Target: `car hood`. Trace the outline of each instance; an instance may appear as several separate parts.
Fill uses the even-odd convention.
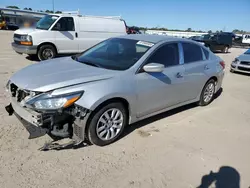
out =
[[[236,58],[239,59],[241,61],[249,61],[250,63],[250,54],[243,54],[238,57]]]
[[[34,28],[22,28],[17,30],[13,33],[21,35],[27,35],[33,33],[31,32],[41,31],[45,31],[43,30],[42,30]]]
[[[44,92],[49,91],[60,88],[84,83],[98,81],[102,80],[109,79],[115,76],[120,71],[116,71],[95,67],[88,65],[75,61],[70,57],[60,58],[44,61],[36,64],[30,65],[24,68],[17,72],[10,78],[10,82],[13,83],[22,89],[33,91]]]

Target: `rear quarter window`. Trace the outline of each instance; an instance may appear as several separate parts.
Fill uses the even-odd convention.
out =
[[[209,51],[203,48],[202,49],[205,56],[206,61],[208,58],[209,60]]]

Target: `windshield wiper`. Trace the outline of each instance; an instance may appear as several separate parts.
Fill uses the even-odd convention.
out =
[[[102,67],[100,65],[87,61],[78,61],[80,62],[88,65],[98,67]]]
[[[75,55],[71,56],[72,59],[78,62],[88,65],[98,67],[103,67],[98,64],[88,61],[84,60],[85,61],[81,61],[78,59],[78,55]]]

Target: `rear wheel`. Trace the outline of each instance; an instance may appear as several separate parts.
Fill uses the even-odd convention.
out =
[[[54,58],[56,55],[56,49],[51,45],[43,45],[39,48],[38,52],[38,56],[39,60],[46,60]]]
[[[123,104],[118,102],[114,102],[104,106],[95,112],[90,121],[87,130],[87,136],[89,141],[93,144],[100,146],[104,146],[112,143],[118,139],[118,138],[122,133],[124,129],[128,122],[127,119],[127,112]]]
[[[224,53],[228,53],[229,48],[227,47],[229,46],[225,46],[222,51]]]
[[[211,103],[214,98],[215,90],[215,81],[212,79],[208,81],[204,87],[201,94],[199,103],[197,103],[201,106],[205,106]]]

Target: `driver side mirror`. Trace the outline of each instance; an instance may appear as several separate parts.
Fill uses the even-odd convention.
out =
[[[163,71],[165,67],[163,64],[155,63],[150,63],[148,64],[144,66],[143,65],[143,70],[146,72],[159,72],[157,73],[163,72]]]

